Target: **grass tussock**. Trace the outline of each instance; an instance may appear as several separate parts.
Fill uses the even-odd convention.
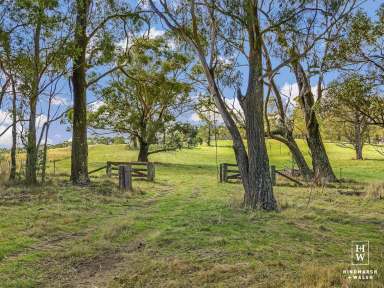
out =
[[[103,238],[106,240],[112,241],[117,239],[126,233],[129,233],[130,229],[132,226],[133,221],[129,219],[126,219],[119,223],[111,223],[111,225],[107,227],[103,233]]]
[[[366,197],[369,199],[377,200],[381,200],[384,199],[384,182],[380,182],[382,183],[371,183],[367,185],[366,192]]]

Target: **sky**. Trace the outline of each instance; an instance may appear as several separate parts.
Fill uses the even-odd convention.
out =
[[[53,113],[57,113],[57,115],[69,108],[72,104],[72,94],[69,85],[69,79],[65,79],[59,83],[58,93],[52,101],[52,107]],[[48,142],[51,144],[56,144],[65,141],[71,140],[71,129],[69,124],[58,121],[51,125],[48,137]],[[289,95],[296,96],[298,92],[298,87],[292,74],[286,68],[281,70],[277,78],[277,83],[283,95]],[[383,1],[369,0],[362,7],[370,17],[375,17],[375,12],[382,2]],[[95,109],[103,103],[98,99],[97,99],[92,91],[88,90],[87,94],[89,106],[91,110]],[[0,131],[3,131],[11,122],[8,114],[6,110],[0,110]],[[163,35],[166,28],[161,25],[161,22],[151,26],[150,37],[155,37]],[[197,124],[201,121],[195,112],[189,112],[181,116],[181,120],[190,122],[196,124]],[[11,143],[11,128],[4,135],[0,137],[0,147],[10,147]],[[42,97],[39,104],[39,111],[47,111],[48,101],[46,97]],[[325,83],[329,82],[337,78],[338,74],[334,72],[326,74]],[[37,119],[38,127],[38,133],[40,133],[42,124],[47,118],[43,115],[39,115]],[[225,91],[229,98],[233,97],[233,92]],[[103,85],[107,83],[108,79],[104,79],[98,84]],[[117,45],[123,45],[125,44],[124,40]],[[89,131],[89,137],[92,137],[92,133]],[[272,60],[276,63],[276,60]]]

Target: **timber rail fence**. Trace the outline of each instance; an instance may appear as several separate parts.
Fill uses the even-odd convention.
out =
[[[148,162],[116,162],[108,161],[105,166],[100,167],[89,172],[89,174],[92,174],[102,170],[106,169],[106,173],[108,177],[115,176],[114,171],[118,171],[119,185],[120,190],[125,191],[133,191],[133,187],[132,183],[133,177],[138,178],[146,179],[149,181],[154,181],[155,173],[155,168],[154,163]]]
[[[132,177],[146,179],[150,181],[153,181],[155,177],[155,168],[154,163],[150,162],[123,162],[109,161],[106,164],[101,167],[100,167],[89,172],[89,174],[92,174],[105,169],[106,170],[106,174],[109,178],[110,177],[114,176],[119,174],[113,172],[118,171],[120,166],[128,166]]]
[[[241,180],[241,176],[237,164],[223,163],[222,162],[219,166],[219,174],[220,182],[229,182],[229,180]],[[270,165],[270,170],[272,182],[273,185],[276,185],[276,175],[279,175],[295,183],[300,186],[303,186],[303,183],[284,173],[282,171],[276,170],[276,167],[272,165],[271,167]]]
[[[150,181],[153,181],[155,177],[155,168],[154,163],[150,162],[112,162],[108,161],[106,167],[106,172],[109,177],[113,176],[113,171],[118,170],[119,170],[119,166],[125,165],[131,167],[132,173],[132,177],[141,178],[145,178]]]

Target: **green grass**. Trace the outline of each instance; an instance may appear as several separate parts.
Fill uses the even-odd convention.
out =
[[[338,177],[367,182],[383,180],[384,171],[384,157],[377,152],[373,146],[365,144],[363,157],[367,160],[354,160],[355,155],[353,149],[342,147],[334,143],[326,143],[325,145],[335,173]],[[215,147],[201,146],[197,148],[178,151],[165,152],[151,155],[150,159],[155,162],[164,163],[186,165],[201,165],[208,168],[216,169],[216,154]],[[126,145],[93,145],[89,147],[89,169],[92,170],[105,165],[106,161],[135,161],[137,157],[137,151],[129,150]],[[267,149],[270,156],[270,164],[275,165],[280,169],[286,167],[292,167],[292,158],[287,147],[273,140],[267,142]],[[69,149],[57,149],[50,152],[50,159],[66,159],[57,163],[57,172],[62,173],[69,173],[70,168]],[[217,156],[218,163],[227,162],[235,163],[232,146],[230,141],[218,141],[218,149]],[[299,146],[307,160],[310,163],[308,148],[303,140],[298,140]],[[49,171],[53,171],[52,162],[49,167]]]
[[[217,184],[215,148],[203,146],[198,148],[152,155],[151,160],[156,162],[156,182],[134,181],[134,194],[122,193],[116,189],[116,180],[105,179],[102,171],[92,178],[93,184],[86,188],[74,187],[59,177],[43,188],[4,187],[0,193],[0,287],[377,287],[383,287],[384,257],[384,200],[376,200],[368,197],[344,196],[337,192],[341,187],[328,188],[276,186],[274,190],[282,211],[275,213],[245,211],[241,207],[243,192],[240,184]],[[327,144],[330,158],[337,174],[342,170],[342,177],[367,182],[381,181],[384,173],[384,162],[373,148],[366,147],[366,157],[371,160],[353,161],[353,150]],[[351,241],[370,240],[370,267],[378,270],[379,274],[374,281],[347,281],[341,271],[350,267],[350,253]],[[128,150],[125,145],[103,146],[90,146],[90,169],[102,166],[107,160],[126,161],[135,160],[137,152]],[[272,141],[267,145],[272,163],[279,168],[291,165],[291,159],[284,146]],[[229,142],[219,142],[218,162],[235,162]],[[57,172],[68,173],[69,159],[57,163]],[[62,150],[50,151],[50,158],[65,157],[66,152]]]

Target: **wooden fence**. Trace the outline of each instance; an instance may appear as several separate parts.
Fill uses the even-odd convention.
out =
[[[57,168],[56,163],[66,160],[71,159],[71,157],[69,156],[67,157],[66,157],[59,159],[54,159],[49,161],[49,163],[53,163],[52,170],[53,168],[53,176],[56,176],[57,170]],[[52,167],[49,165],[47,165],[47,171],[49,167]]]
[[[153,181],[155,177],[155,168],[154,163],[150,162],[112,162],[110,161],[105,164],[107,165],[90,172],[90,174],[94,172],[96,172],[103,169],[106,169],[106,173],[109,177],[113,176],[113,172],[119,170],[119,166],[125,165],[130,167],[132,175],[132,177],[140,178],[144,178],[150,181]]]
[[[132,178],[132,167],[129,165],[119,165],[119,186],[120,190],[129,191],[133,191]]]
[[[228,180],[241,180],[241,177],[239,169],[237,164],[221,163],[219,167],[219,170],[220,182],[231,182]],[[276,176],[277,174],[301,186],[304,184],[301,182],[287,175],[281,171],[277,170],[275,166],[270,166],[270,170],[272,183],[274,185],[276,185]]]
[[[241,180],[240,171],[239,173],[238,165],[236,164],[223,163],[219,165],[220,169],[220,171],[219,176],[220,174],[220,182],[228,182],[228,180]]]
[[[149,162],[116,162],[108,161],[106,165],[93,170],[88,173],[92,174],[102,170],[106,169],[106,173],[108,177],[116,176],[115,175],[114,171],[118,171],[119,183],[119,189],[126,191],[133,191],[133,187],[132,182],[133,177],[140,178],[144,178],[150,181],[153,181],[155,177],[155,167],[153,163]]]

